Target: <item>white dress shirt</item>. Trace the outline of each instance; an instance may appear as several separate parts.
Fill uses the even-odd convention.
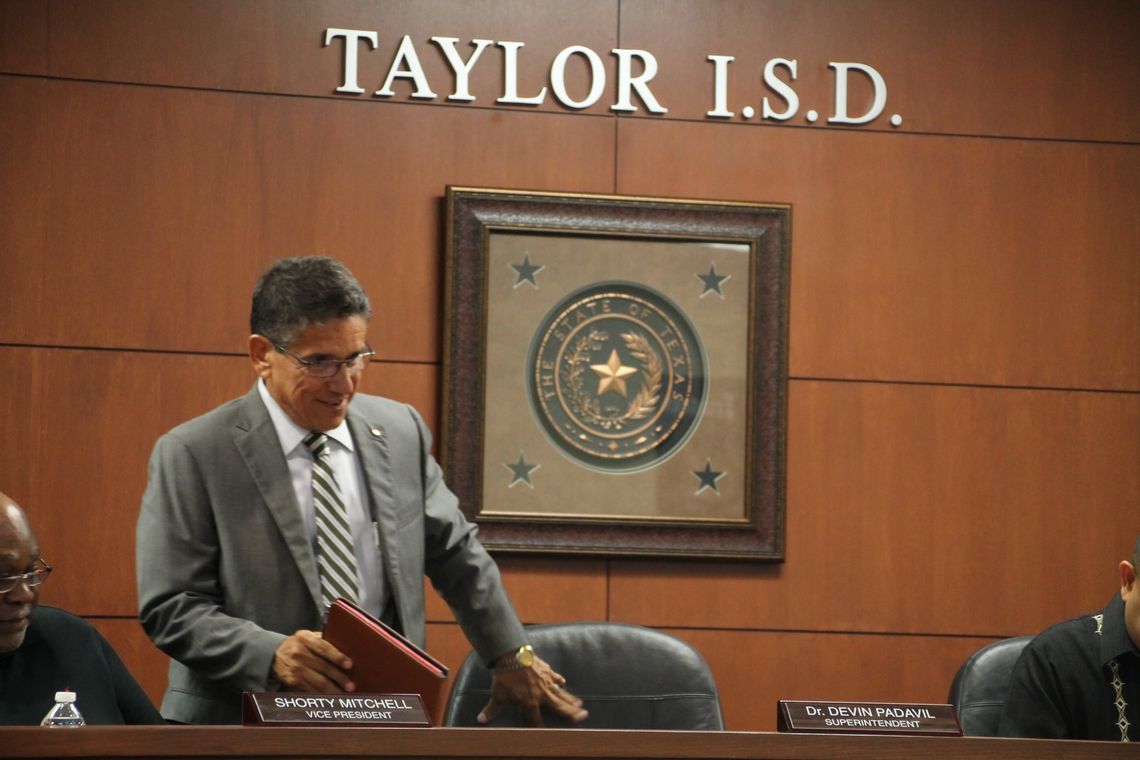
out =
[[[337,427],[324,433],[329,437],[330,463],[343,496],[353,539],[358,570],[361,598],[357,603],[373,615],[379,617],[383,609],[385,590],[378,530],[368,505],[368,492],[362,467],[355,453],[354,443],[345,420]],[[258,383],[259,393],[267,408],[288,466],[293,487],[311,546],[316,556],[316,529],[311,482],[313,457],[302,441],[311,431],[298,426],[271,396],[264,381]]]

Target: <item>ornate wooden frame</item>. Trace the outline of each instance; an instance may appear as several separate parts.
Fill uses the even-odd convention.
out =
[[[441,457],[448,482],[467,516],[479,524],[481,541],[492,551],[501,552],[783,560],[784,542],[788,296],[790,249],[790,206],[777,205],[449,187],[447,191],[446,272],[443,409]],[[491,248],[510,244],[512,235],[546,236],[564,246],[567,235],[584,246],[639,244],[656,249],[673,243],[731,247],[738,257],[747,250],[747,282],[733,282],[736,295],[747,290],[746,378],[732,417],[743,426],[745,444],[742,471],[744,508],[736,520],[704,520],[687,517],[581,514],[541,509],[514,513],[499,509],[485,497],[485,432],[492,414],[499,430],[504,424],[537,427],[539,412],[509,404],[487,408],[488,389],[524,378],[526,367],[487,367],[488,331],[500,327],[489,322],[497,307],[489,293]],[[537,286],[533,267],[518,270],[519,285]],[[692,471],[702,489],[717,482]],[[581,469],[584,488],[594,476],[587,465]],[[715,367],[710,369],[710,395],[718,388]],[[561,496],[555,492],[543,497],[551,505]],[[622,279],[638,281],[639,273],[631,270]],[[614,474],[595,476],[612,486]],[[566,463],[547,452],[548,461]],[[518,468],[526,463],[521,453]]]

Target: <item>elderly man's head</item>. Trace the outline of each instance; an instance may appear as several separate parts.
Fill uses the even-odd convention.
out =
[[[0,654],[15,650],[22,644],[31,616],[39,597],[40,586],[48,571],[46,564],[40,559],[38,543],[25,514],[13,500],[0,492]]]
[[[340,262],[324,257],[304,257],[279,261],[264,274],[255,287],[252,300],[249,354],[254,367],[273,399],[299,427],[316,431],[332,430],[343,422],[363,371],[373,353],[367,341],[367,327],[371,309],[368,297],[351,273]]]

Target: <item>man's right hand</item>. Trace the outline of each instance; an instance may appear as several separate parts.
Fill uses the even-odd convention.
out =
[[[288,690],[323,693],[355,692],[355,685],[347,672],[352,666],[352,661],[314,631],[300,630],[285,639],[276,650],[272,667],[274,675]]]

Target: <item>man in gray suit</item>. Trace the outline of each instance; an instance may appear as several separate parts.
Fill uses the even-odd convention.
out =
[[[586,717],[580,701],[561,688],[564,679],[533,653],[504,590],[497,567],[475,537],[476,528],[464,518],[431,453],[430,433],[414,408],[388,399],[354,393],[372,352],[366,340],[370,303],[356,279],[338,262],[321,256],[280,260],[261,277],[253,293],[248,353],[259,379],[247,394],[173,429],[155,443],[137,529],[137,572],[142,625],[158,647],[172,658],[162,712],[168,720],[186,723],[238,723],[241,692],[284,689],[312,692],[353,692],[352,662],[319,634],[329,603],[338,595],[352,596],[368,611],[394,625],[419,646],[425,639],[423,576],[427,575],[452,610],[472,646],[494,670],[493,695],[479,720],[490,720],[507,700],[519,701],[531,722],[538,726],[543,705],[572,722]]]

